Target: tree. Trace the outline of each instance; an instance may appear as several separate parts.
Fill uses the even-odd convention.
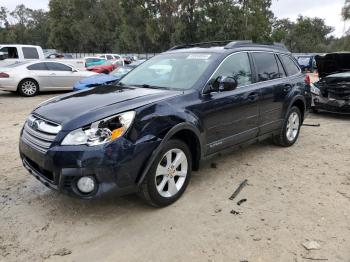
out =
[[[280,20],[276,20],[273,26],[272,39],[277,42],[282,42],[293,52],[325,52],[328,50],[328,46],[331,41],[330,33],[334,30],[332,27],[326,25],[324,20],[319,18],[311,18],[307,17],[299,16],[295,23],[287,19]]]

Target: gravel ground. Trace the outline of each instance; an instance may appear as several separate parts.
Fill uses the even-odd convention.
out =
[[[0,261],[177,261],[310,261],[319,259],[333,262],[350,260],[350,118],[328,114],[310,115],[306,123],[320,123],[321,127],[303,126],[299,141],[292,148],[279,148],[267,141],[210,161],[194,174],[185,194],[178,202],[167,208],[155,209],[146,205],[135,196],[93,201],[84,201],[71,198],[49,190],[35,179],[22,167],[18,152],[18,139],[21,127],[26,117],[38,103],[58,94],[44,94],[34,98],[21,98],[9,93],[0,92],[0,174]],[[245,178],[249,182],[234,201],[227,199]],[[314,250],[307,250],[302,244],[308,241],[316,241],[319,246]],[[238,207],[237,202],[242,199],[248,200]]]

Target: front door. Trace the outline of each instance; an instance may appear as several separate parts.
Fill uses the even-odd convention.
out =
[[[53,62],[46,62],[47,66],[49,69],[49,73],[51,81],[51,86],[56,89],[61,90],[72,89],[75,83],[80,79],[79,75],[74,72],[72,68],[67,65],[61,63]]]
[[[203,96],[199,111],[206,131],[207,149],[207,154],[211,154],[230,146],[241,143],[245,141],[256,137],[258,133],[259,105],[260,90],[253,82],[251,65],[248,53],[244,52],[232,54],[226,58],[208,82],[208,86],[215,84],[216,79],[223,76],[235,78],[239,86],[234,90],[219,92],[208,92],[206,87]]]

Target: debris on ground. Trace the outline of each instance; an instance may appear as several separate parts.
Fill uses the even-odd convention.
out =
[[[221,209],[217,209],[213,212],[218,213],[219,213],[223,210]]]
[[[308,241],[306,242],[305,242],[302,244],[305,249],[308,250],[319,250],[321,247],[319,243],[315,241]]]
[[[328,259],[326,258],[318,258],[310,257],[302,256],[303,260],[304,259],[315,261],[328,261]]]
[[[237,204],[239,206],[248,200],[246,199],[242,199],[238,201]]]
[[[56,256],[64,256],[69,255],[73,252],[72,251],[66,248],[62,248],[58,250],[53,254]]]
[[[239,215],[240,213],[240,212],[233,210],[231,210],[230,213],[234,215]]]
[[[248,180],[246,180],[248,179],[244,180],[234,192],[229,199],[232,200],[236,197],[237,197],[237,196],[243,188],[244,187],[247,185]]]
[[[217,167],[217,163],[211,163],[210,167],[214,169],[218,168]]]
[[[350,195],[349,197],[346,193],[339,191],[337,191],[339,194],[346,198],[350,200]]]
[[[310,124],[304,123],[303,126],[314,127],[319,127],[322,126],[318,123],[319,124]]]

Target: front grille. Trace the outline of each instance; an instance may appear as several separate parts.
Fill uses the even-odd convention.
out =
[[[45,154],[50,147],[52,143],[56,137],[57,133],[61,130],[61,126],[57,124],[48,121],[40,118],[36,116],[31,115],[27,120],[24,126],[22,136],[22,141],[38,151]]]
[[[25,156],[24,161],[28,164],[29,164],[32,169],[38,174],[42,177],[49,181],[50,182],[55,184],[55,180],[54,173],[51,172],[47,170],[42,168],[37,164],[33,161],[26,157]]]

